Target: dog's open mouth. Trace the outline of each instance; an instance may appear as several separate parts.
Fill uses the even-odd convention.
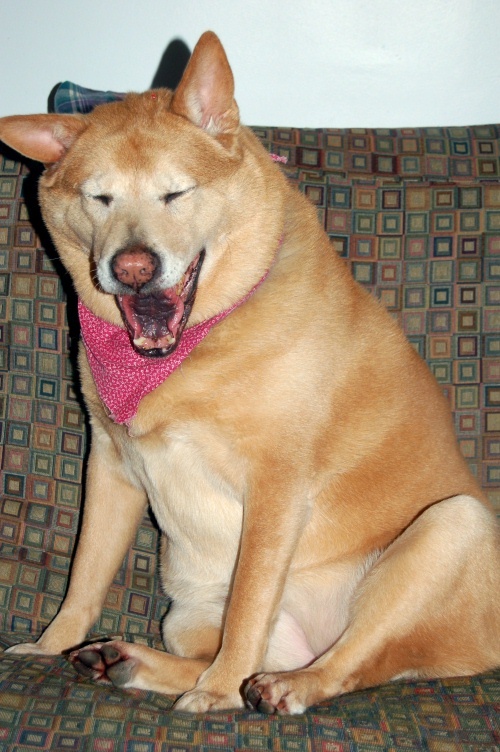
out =
[[[179,283],[174,287],[148,294],[117,295],[116,299],[135,350],[142,355],[150,357],[164,357],[171,354],[176,348],[189,317],[194,302],[199,275],[204,257],[204,251],[201,251],[189,266]]]

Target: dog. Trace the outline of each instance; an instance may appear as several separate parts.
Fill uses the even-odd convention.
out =
[[[177,90],[153,90],[98,107],[89,115],[11,116],[0,120],[0,138],[17,151],[47,166],[39,182],[42,215],[78,294],[82,329],[78,369],[93,430],[82,527],[67,594],[58,614],[36,643],[13,646],[12,653],[67,654],[78,672],[99,682],[177,695],[175,709],[197,712],[248,706],[267,713],[295,713],[334,696],[394,680],[469,675],[500,665],[500,548],[496,517],[458,450],[448,406],[436,382],[383,306],[354,281],[343,261],[335,255],[311,205],[290,184],[251,131],[241,126],[231,70],[219,38],[209,31],[199,39]],[[120,641],[84,644],[149,502],[162,533],[160,575],[173,604],[161,628],[166,652]]]

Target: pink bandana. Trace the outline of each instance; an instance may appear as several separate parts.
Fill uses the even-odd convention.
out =
[[[172,354],[163,358],[153,359],[139,354],[133,348],[126,330],[118,326],[111,324],[96,316],[79,300],[78,304],[82,338],[85,346],[89,363],[99,395],[114,422],[128,425],[136,414],[140,400],[157,387],[171,374],[206,336],[213,327],[225,318],[236,308],[246,302],[267,277],[269,269],[257,284],[240,300],[224,311],[183,331],[178,345]]]

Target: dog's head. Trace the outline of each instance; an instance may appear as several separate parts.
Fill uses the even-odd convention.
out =
[[[234,254],[225,252],[236,232],[253,221],[249,210],[241,205],[242,163],[248,160],[242,147],[238,108],[234,100],[234,80],[222,46],[214,33],[206,32],[198,42],[177,91],[159,90],[129,95],[122,101],[99,106],[89,115],[43,115],[0,118],[0,139],[28,157],[45,163],[46,169],[40,180],[40,199],[43,217],[81,298],[96,314],[114,323],[124,322],[136,350],[146,355],[163,356],[174,351],[192,311],[198,286],[197,306],[190,323],[218,312],[222,305],[230,303],[256,279],[236,282],[226,269]],[[209,292],[217,280],[217,296]],[[256,268],[254,275],[257,279],[263,269]]]

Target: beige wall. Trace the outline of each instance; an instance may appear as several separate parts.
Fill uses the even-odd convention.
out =
[[[500,121],[500,0],[0,0],[0,115],[45,111],[47,95],[57,81],[68,79],[89,87],[122,90],[149,88],[167,43],[181,37],[191,48],[201,32],[209,27],[218,33],[226,47],[236,75],[237,96],[245,123],[259,125],[330,127],[457,125]]]

